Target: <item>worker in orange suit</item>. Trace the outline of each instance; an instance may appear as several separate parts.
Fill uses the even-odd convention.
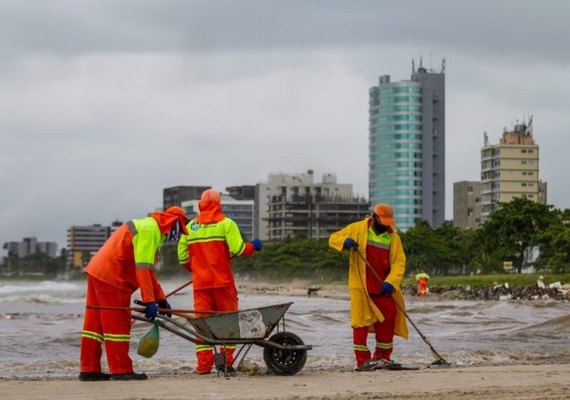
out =
[[[238,298],[231,263],[231,259],[236,256],[248,256],[262,248],[262,243],[258,238],[248,243],[244,241],[236,223],[222,213],[221,194],[211,188],[202,193],[199,205],[199,215],[187,224],[188,233],[181,236],[178,246],[178,256],[180,264],[192,273],[194,300],[194,307],[197,312],[202,311],[221,311],[230,312],[238,310]],[[213,346],[203,343],[196,343],[196,355],[197,359],[196,374],[210,374],[214,363]],[[232,366],[234,358],[235,345],[221,346],[221,352],[224,356],[224,363],[217,363],[216,367],[225,372],[233,372]]]
[[[418,296],[424,296],[428,294],[428,281],[430,277],[426,272],[424,268],[420,268],[420,273],[416,274],[415,278],[418,283]]]
[[[128,221],[118,228],[98,251],[86,267],[87,281],[86,307],[81,342],[79,380],[84,381],[121,380],[147,380],[147,374],[134,372],[131,358],[128,353],[129,349],[131,322],[131,314],[129,309],[132,293],[140,288],[142,303],[145,307],[145,316],[150,320],[154,319],[159,309],[170,309],[164,293],[156,277],[153,269],[159,248],[166,239],[178,240],[181,233],[186,233],[186,213],[179,207],[173,206],[162,212],[155,212],[145,218]],[[103,373],[101,369],[102,343],[104,343],[110,374]],[[90,308],[89,306],[126,308],[121,310],[98,308]]]

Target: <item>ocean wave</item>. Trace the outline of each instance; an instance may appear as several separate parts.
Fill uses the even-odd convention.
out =
[[[74,304],[83,303],[85,300],[84,296],[67,297],[50,295],[46,294],[23,294],[21,295],[15,295],[3,297],[0,299],[4,302],[24,302],[28,303],[49,304]]]
[[[19,293],[34,292],[71,292],[84,291],[84,287],[77,284],[67,282],[47,281],[43,281],[41,282],[23,282],[15,284],[1,285],[0,288],[0,295],[10,295]]]
[[[539,335],[551,338],[565,337],[570,337],[570,315],[566,315],[560,317],[554,318],[547,321],[522,328],[514,331],[515,334],[523,336],[537,336]]]

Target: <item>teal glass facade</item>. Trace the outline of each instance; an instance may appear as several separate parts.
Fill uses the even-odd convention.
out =
[[[394,207],[396,223],[399,229],[406,229],[413,226],[420,220],[425,220],[433,226],[442,224],[445,210],[444,170],[444,73],[433,74],[421,68],[412,75],[412,80],[390,83],[390,76],[381,76],[379,85],[371,88],[369,92],[369,195],[372,207],[378,203],[388,203]]]

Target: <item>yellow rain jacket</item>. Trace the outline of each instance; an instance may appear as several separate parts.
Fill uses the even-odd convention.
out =
[[[366,276],[369,272],[365,262],[355,251],[359,251],[362,256],[366,258],[366,247],[368,239],[368,231],[371,218],[365,219],[351,224],[340,230],[331,234],[329,241],[329,246],[338,251],[344,251],[343,246],[345,240],[350,237],[358,243],[358,249],[350,251],[348,284],[351,301],[351,327],[357,327],[371,326],[378,321],[382,322],[385,318],[368,295],[366,288]],[[400,285],[404,276],[406,260],[400,237],[394,229],[390,246],[390,272],[385,281],[391,284],[395,288],[392,297],[405,311],[405,303],[400,291]],[[405,315],[397,308],[394,334],[406,339],[408,338],[408,330]]]

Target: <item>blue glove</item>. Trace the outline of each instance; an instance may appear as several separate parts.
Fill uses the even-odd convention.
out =
[[[144,303],[145,309],[145,317],[150,320],[154,320],[157,314],[158,310],[158,304],[155,302]]]
[[[350,249],[352,248],[357,249],[358,247],[358,245],[356,241],[355,241],[350,237],[344,240],[343,247],[345,249]]]
[[[170,309],[172,308],[166,299],[163,300],[159,301],[158,302],[158,307],[164,309]],[[170,317],[173,315],[170,313],[163,312],[161,313],[167,316]]]
[[[386,295],[390,296],[391,295],[393,291],[393,287],[390,283],[386,282],[385,281],[382,285],[380,292],[381,295]]]
[[[253,244],[255,251],[258,251],[262,249],[263,245],[262,246],[262,241],[259,239],[254,239],[250,242]]]

